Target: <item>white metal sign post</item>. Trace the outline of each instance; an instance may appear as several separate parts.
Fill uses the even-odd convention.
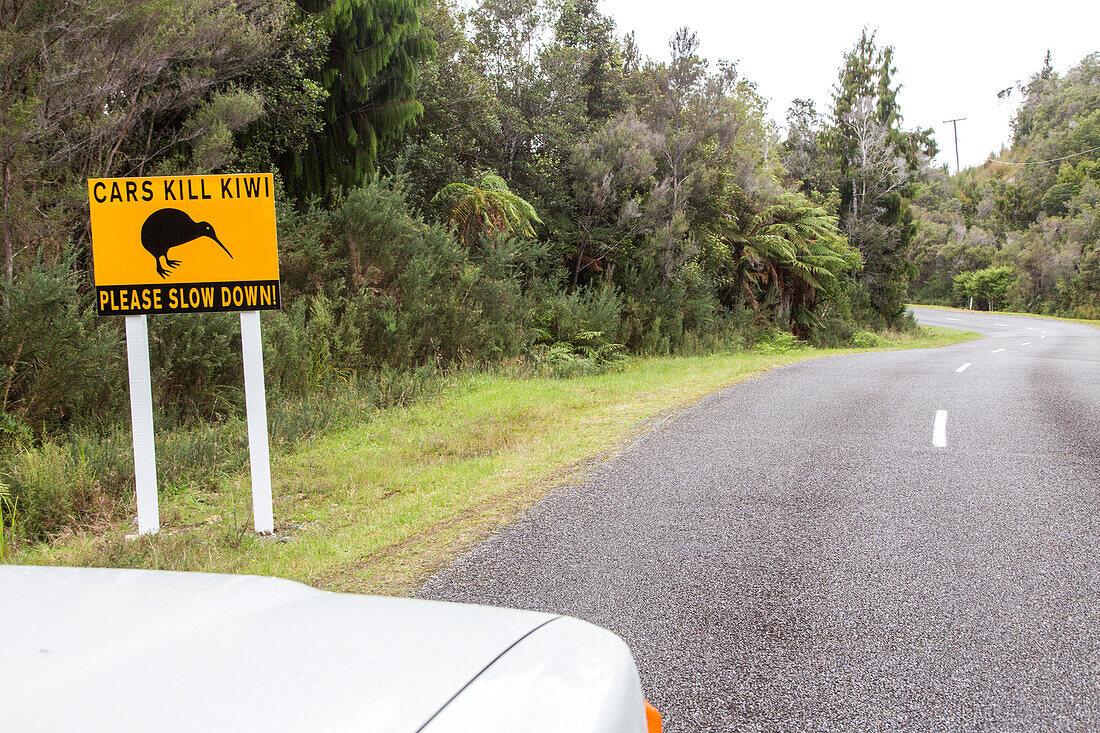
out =
[[[274,531],[265,389],[260,318],[259,311],[242,311],[240,315],[247,418],[255,531],[264,535]]]
[[[130,394],[138,522],[138,534],[156,534],[159,529],[159,514],[155,457],[147,319],[147,315],[125,317]]]

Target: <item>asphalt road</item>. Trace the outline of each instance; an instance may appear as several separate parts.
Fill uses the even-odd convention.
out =
[[[981,340],[933,350],[875,353],[815,360],[775,370],[759,379],[722,391],[649,432],[579,485],[564,487],[427,583],[421,596],[564,613],[592,621],[622,635],[637,657],[645,694],[663,712],[667,731],[915,731],[1100,730],[1100,331],[1083,325],[1031,318],[918,309],[919,322],[983,332]],[[946,411],[941,446],[933,445],[938,411]]]

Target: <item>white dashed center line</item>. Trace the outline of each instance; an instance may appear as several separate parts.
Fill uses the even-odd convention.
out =
[[[1005,351],[1005,348],[1002,348],[994,350],[990,353],[999,353]]]
[[[964,371],[971,366],[971,363],[965,363],[955,370],[958,374]]]
[[[938,410],[936,413],[933,432],[933,447],[946,447],[946,434],[947,410]]]
[[[960,321],[960,323],[962,319],[950,317],[946,317],[946,320],[953,321]]]
[[[1040,339],[1046,338],[1046,335],[1044,334],[1039,336]]]
[[[1032,327],[1026,327],[1026,330],[1036,330]]]
[[[995,323],[994,325],[996,326],[1003,327],[1008,327],[1007,324],[999,323]]]
[[[1020,345],[1025,346],[1029,345],[1034,342],[1029,341],[1028,342],[1024,342]]]

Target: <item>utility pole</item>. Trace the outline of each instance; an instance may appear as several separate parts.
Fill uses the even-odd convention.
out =
[[[958,174],[960,169],[959,160],[957,126],[957,121],[965,121],[967,118],[955,118],[948,120],[943,120],[944,123],[952,122],[954,133],[954,137],[956,156],[956,174]]]

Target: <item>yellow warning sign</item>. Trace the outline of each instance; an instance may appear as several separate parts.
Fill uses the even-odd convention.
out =
[[[95,285],[99,315],[122,315],[279,309],[280,298],[273,176],[269,174],[228,174],[224,175],[99,179],[88,180]]]

